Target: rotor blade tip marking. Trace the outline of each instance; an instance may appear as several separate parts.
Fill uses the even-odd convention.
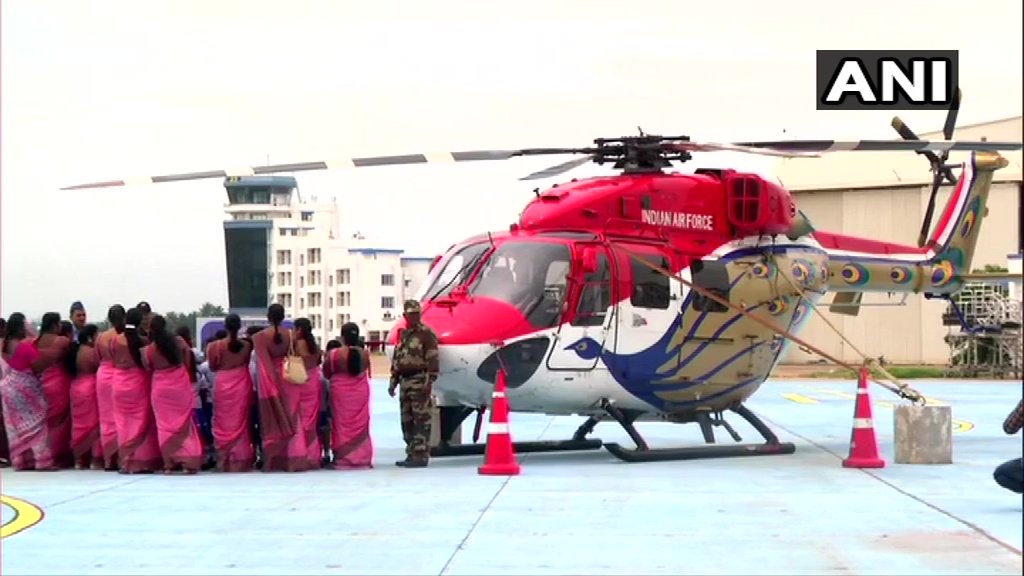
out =
[[[149,185],[153,183],[153,179],[150,177],[133,177],[131,178],[126,178],[123,180],[124,186],[128,187],[133,186],[140,186]]]
[[[255,176],[255,170],[251,167],[248,166],[244,167],[240,167],[232,168],[225,170],[225,174],[229,177],[242,177]]]
[[[455,162],[455,156],[450,152],[429,152],[423,154],[428,163],[451,163]]]
[[[339,158],[326,161],[327,168],[330,170],[341,169],[348,169],[356,167],[354,161],[350,158]]]

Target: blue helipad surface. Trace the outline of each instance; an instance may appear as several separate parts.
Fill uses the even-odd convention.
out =
[[[402,455],[396,402],[384,393],[385,382],[375,381],[374,418],[377,469],[365,471],[322,471],[297,474],[205,474],[198,476],[125,476],[104,472],[2,473],[3,511],[2,574],[39,574],[751,574],[1022,574],[1022,497],[999,488],[990,477],[995,465],[1021,454],[1021,439],[1003,434],[1000,423],[1020,398],[1021,383],[913,382],[927,396],[954,405],[954,465],[918,466],[892,464],[892,394],[874,386],[874,416],[887,468],[869,471],[842,469],[852,422],[854,383],[804,380],[768,383],[749,404],[786,440],[797,443],[797,453],[787,456],[638,464],[621,463],[605,451],[520,456],[522,474],[513,478],[478,476],[479,457],[436,459],[428,469],[402,470],[391,464]],[[568,438],[582,419],[513,414],[512,431],[515,440]],[[700,442],[696,426],[641,424],[639,428],[654,446]],[[599,424],[594,436],[632,446],[616,423]],[[757,436],[736,417],[730,421],[748,442]],[[46,513],[35,525],[8,536],[34,519],[32,504]]]

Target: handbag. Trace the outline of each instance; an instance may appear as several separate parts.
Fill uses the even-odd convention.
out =
[[[289,351],[283,367],[283,375],[286,382],[295,385],[301,385],[306,383],[308,379],[308,374],[305,368],[302,357],[295,354],[294,345],[294,334],[290,340]]]

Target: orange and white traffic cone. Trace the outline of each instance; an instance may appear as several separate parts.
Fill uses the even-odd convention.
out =
[[[477,469],[480,475],[519,475],[520,467],[516,459],[510,434],[508,421],[510,410],[506,394],[507,385],[504,370],[499,369],[492,398],[491,417],[489,422],[485,453],[485,463]]]
[[[860,371],[855,406],[854,420],[851,438],[849,455],[843,462],[843,466],[849,468],[884,468],[887,462],[881,458],[873,424],[871,401],[868,388],[869,372],[865,365]]]

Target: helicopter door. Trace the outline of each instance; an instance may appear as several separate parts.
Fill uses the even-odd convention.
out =
[[[651,349],[663,338],[671,338],[674,334],[674,323],[678,315],[684,289],[680,282],[653,269],[639,260],[636,256],[663,269],[673,270],[672,261],[669,254],[654,246],[638,245],[624,245],[625,250],[621,255],[620,267],[627,267],[630,272],[630,297],[621,303],[617,340],[616,354],[632,354]],[[660,358],[657,362],[667,361],[667,355],[663,354],[664,358]],[[644,366],[642,370],[659,366]]]
[[[599,351],[603,349],[609,339],[609,332],[614,320],[615,313],[611,264],[606,248],[599,243],[579,243],[576,247],[573,275],[580,280],[571,283],[572,289],[566,310],[567,314],[555,337],[554,345],[548,359],[548,368],[554,370],[590,370],[599,365]],[[574,344],[590,346],[594,349],[582,354],[576,349],[566,349]]]

